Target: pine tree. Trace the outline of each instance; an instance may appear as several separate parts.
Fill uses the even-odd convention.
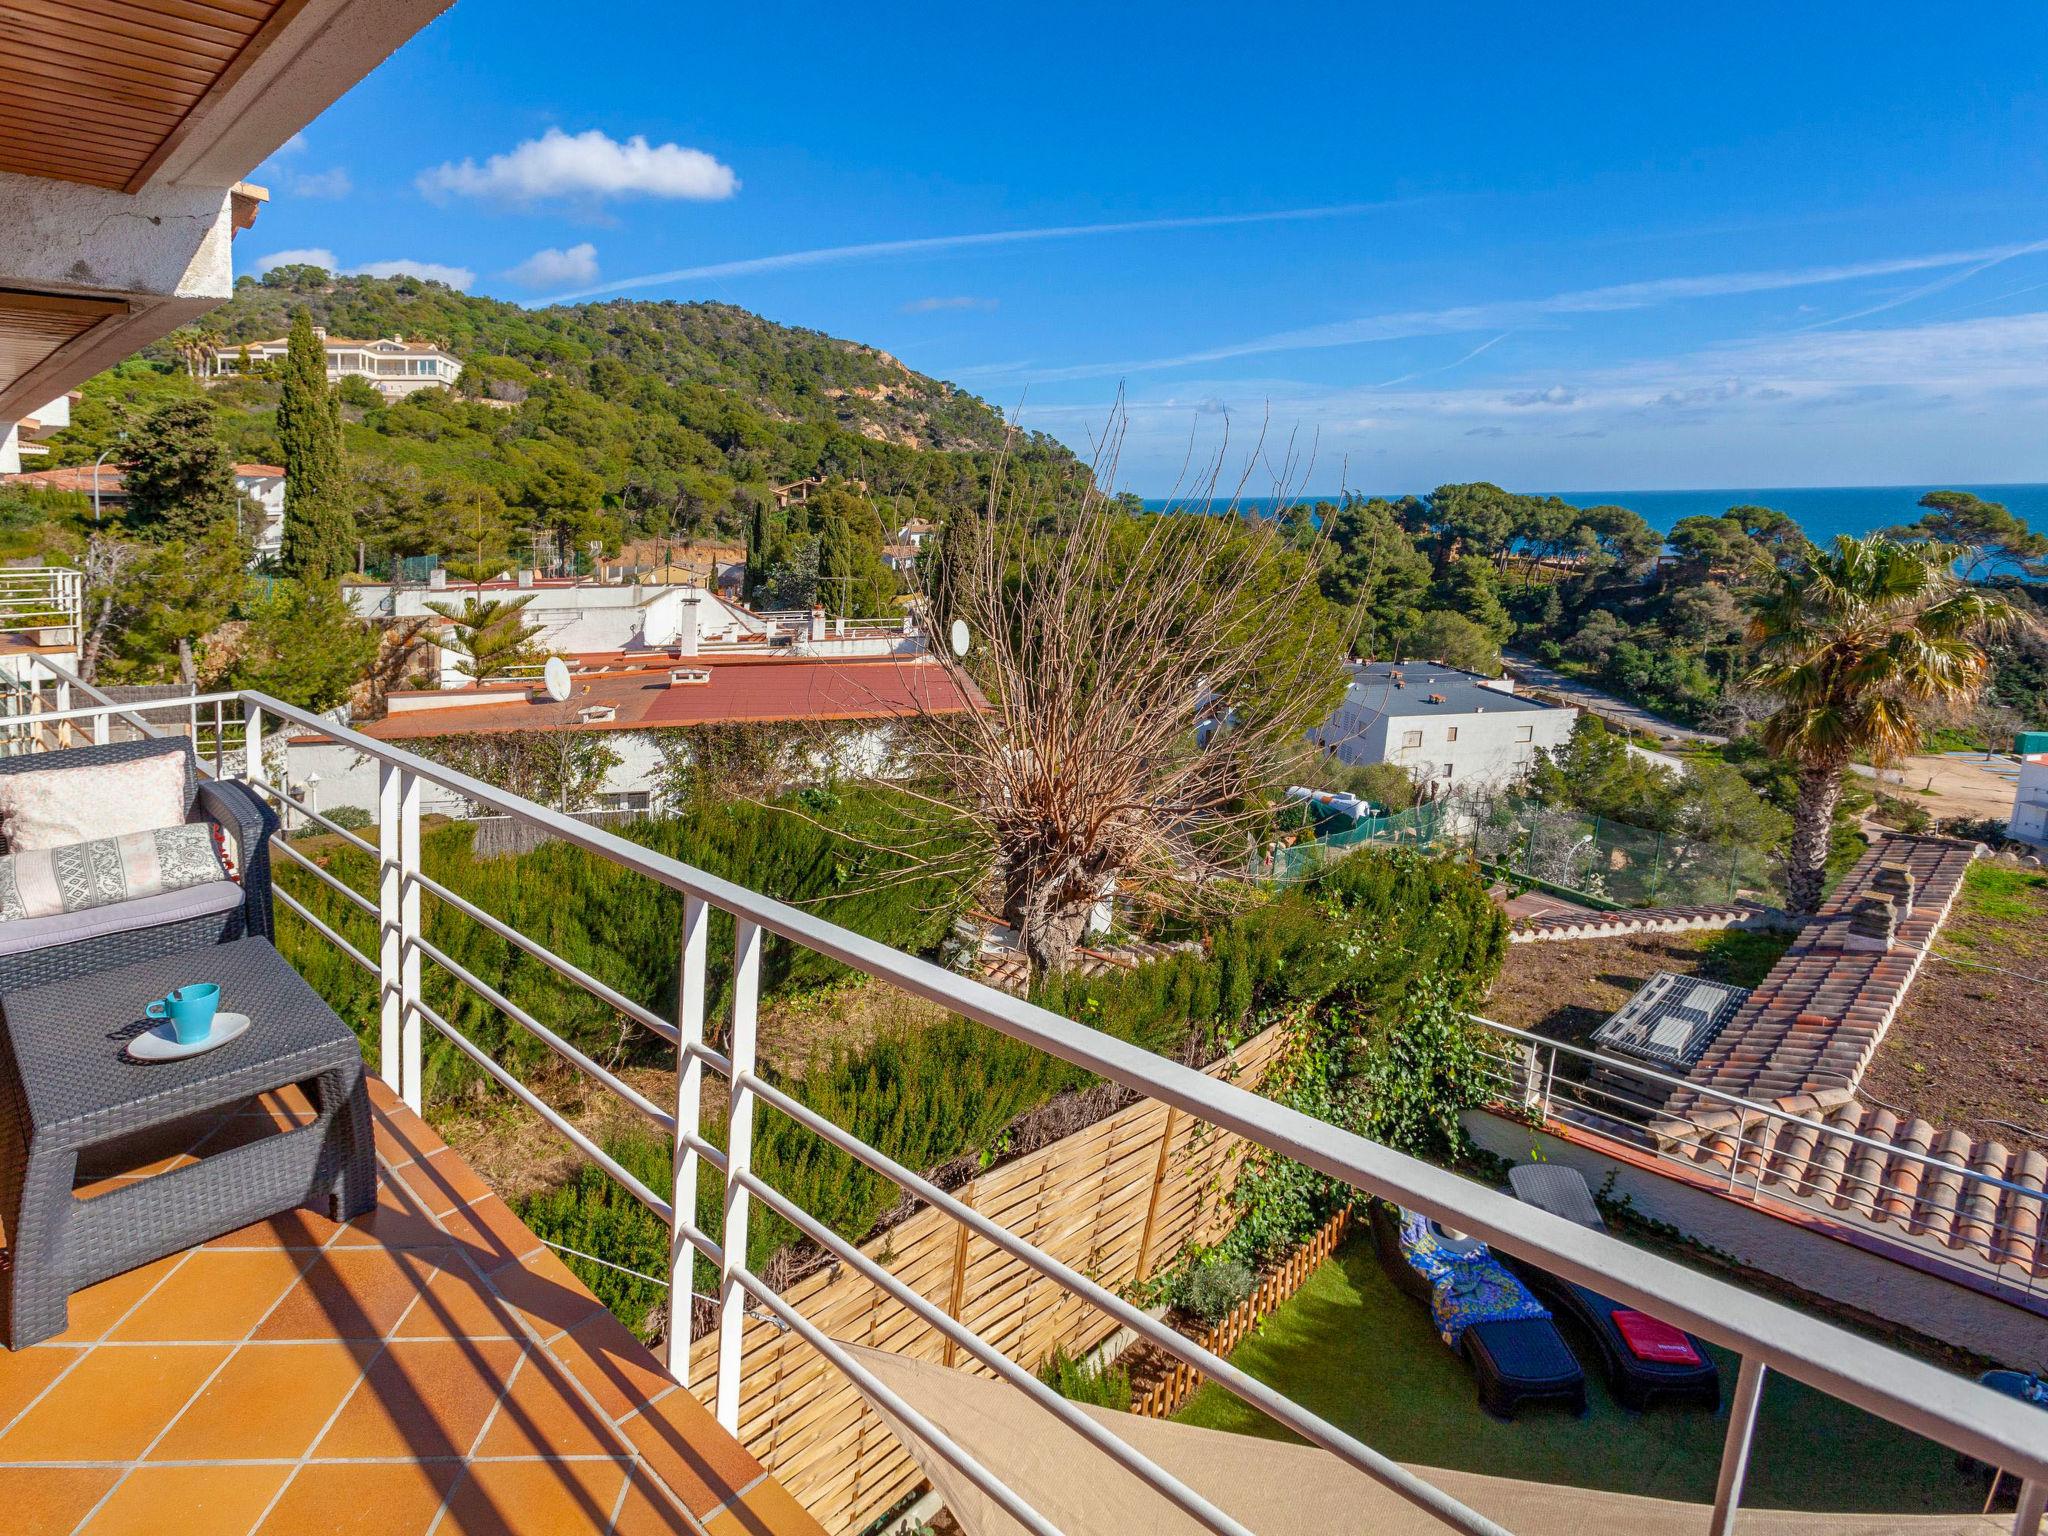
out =
[[[309,311],[301,307],[292,320],[277,420],[286,480],[286,525],[282,562],[286,574],[301,579],[319,580],[342,575],[351,566],[356,537],[353,515],[347,502],[342,462],[339,403],[327,384],[324,346],[314,332]]]
[[[130,521],[138,532],[158,540],[203,538],[218,521],[233,522],[240,500],[232,463],[216,432],[216,414],[212,403],[200,396],[176,398],[152,412],[138,429],[125,475]]]
[[[462,670],[477,684],[536,666],[547,660],[548,650],[538,642],[542,629],[524,618],[524,610],[534,599],[534,593],[511,599],[465,598],[461,604],[430,602],[427,606],[434,613],[451,622],[453,634],[428,637],[433,644],[456,655]]]

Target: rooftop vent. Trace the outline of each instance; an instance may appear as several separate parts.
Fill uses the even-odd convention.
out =
[[[668,687],[703,685],[708,684],[712,678],[710,668],[683,667],[670,669]]]
[[[580,708],[577,715],[579,723],[590,724],[610,722],[616,719],[617,711],[616,706],[608,704],[597,704]]]
[[[1446,700],[1445,696],[1439,693],[1431,693],[1427,698],[1427,702],[1438,705],[1444,704]]]

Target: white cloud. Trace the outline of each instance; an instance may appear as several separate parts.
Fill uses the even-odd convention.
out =
[[[403,258],[362,264],[349,269],[351,274],[383,278],[405,276],[440,282],[459,291],[465,291],[475,283],[477,274],[467,267]]]
[[[1573,405],[1579,398],[1577,392],[1560,384],[1544,389],[1531,389],[1511,392],[1503,397],[1505,403],[1512,407],[1524,408],[1535,407],[1560,407]]]
[[[994,311],[1000,302],[993,298],[966,296],[932,296],[911,300],[901,306],[901,313],[916,314],[949,311]]]
[[[521,286],[537,288],[567,283],[590,283],[598,277],[597,249],[592,242],[583,242],[565,249],[545,248],[536,252],[525,261],[508,270],[504,275]]]
[[[487,198],[521,206],[550,198],[592,201],[631,196],[710,201],[732,197],[741,186],[733,170],[708,153],[671,142],[653,146],[640,134],[618,142],[596,128],[573,136],[551,127],[540,139],[523,141],[508,153],[492,155],[480,166],[470,157],[421,172],[416,184],[424,194],[437,200],[452,195]]]
[[[293,265],[307,265],[320,267],[330,272],[340,272],[340,265],[333,250],[325,248],[293,248],[279,251],[256,259],[249,269],[259,276],[275,267]]]
[[[345,168],[337,166],[326,171],[287,177],[287,188],[291,195],[300,198],[326,200],[344,198],[353,191],[353,180]]]
[[[276,156],[280,157],[303,152],[307,147],[307,141],[303,130],[294,133],[272,153]]]

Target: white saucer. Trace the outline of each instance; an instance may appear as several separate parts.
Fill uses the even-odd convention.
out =
[[[201,1054],[237,1038],[249,1028],[252,1019],[245,1014],[222,1011],[215,1015],[210,1033],[204,1039],[191,1043],[178,1043],[169,1020],[156,1024],[145,1033],[130,1040],[127,1047],[127,1055],[134,1060],[146,1062],[174,1061]]]

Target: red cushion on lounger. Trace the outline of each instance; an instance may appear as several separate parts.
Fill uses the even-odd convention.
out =
[[[1672,1325],[1633,1309],[1617,1308],[1612,1315],[1615,1325],[1631,1352],[1637,1359],[1649,1362],[1692,1365],[1700,1364],[1700,1356],[1687,1335]]]

